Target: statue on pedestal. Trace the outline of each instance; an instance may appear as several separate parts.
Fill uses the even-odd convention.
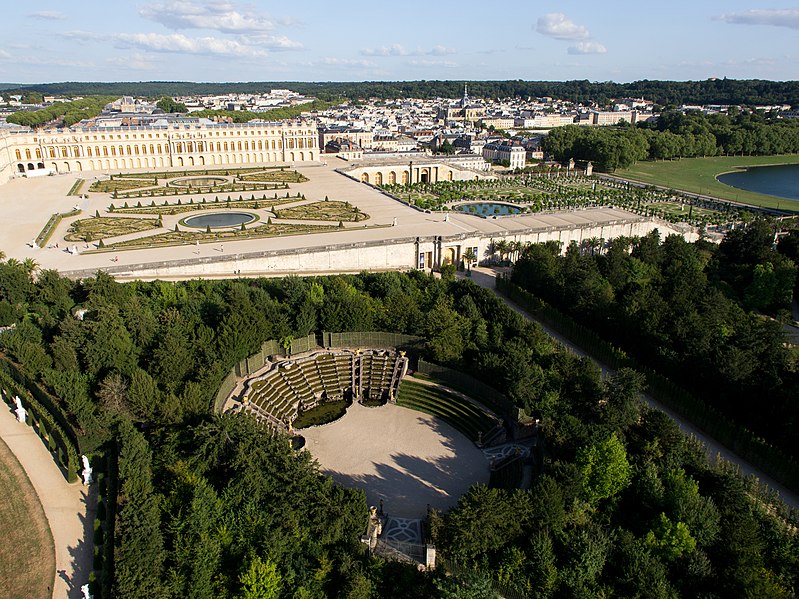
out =
[[[81,474],[83,478],[83,483],[86,487],[93,482],[93,476],[92,478],[93,471],[89,463],[89,461],[86,455],[82,455],[83,470]]]
[[[369,507],[369,522],[367,531],[368,543],[370,552],[374,552],[377,545],[377,538],[382,532],[382,522],[377,512],[377,508],[374,506]]]
[[[18,396],[15,396],[16,407],[15,411],[18,422],[25,424],[26,423],[27,411],[23,406],[21,400]]]
[[[83,595],[83,599],[93,599],[93,597],[90,593],[89,588],[89,584],[85,584],[81,586],[81,591]]]

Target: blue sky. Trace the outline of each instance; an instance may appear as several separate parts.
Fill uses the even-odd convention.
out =
[[[74,2],[44,0],[34,3],[10,2],[4,7],[0,33],[0,82],[187,80],[192,81],[356,81],[360,80],[489,79],[628,81],[643,79],[703,79],[715,77],[799,80],[799,6],[781,5],[760,6],[763,0],[687,1],[627,3],[519,0],[498,3],[440,0],[371,1],[315,0],[291,3],[192,0],[110,1],[81,0]]]

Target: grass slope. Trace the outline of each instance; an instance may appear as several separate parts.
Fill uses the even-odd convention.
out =
[[[55,572],[55,556],[53,539],[45,514],[34,489],[24,470],[6,444],[0,439],[0,498],[0,548],[0,586],[3,596],[9,599],[49,599],[52,595],[52,588]]]
[[[738,189],[718,182],[715,177],[723,173],[751,166],[790,164],[799,164],[799,155],[773,155],[771,156],[740,156],[697,158],[685,158],[680,160],[666,161],[640,162],[627,169],[618,170],[614,174],[620,177],[690,192],[705,194],[732,201],[778,209],[799,211],[799,202]]]
[[[404,379],[400,386],[397,398],[397,405],[421,411],[441,418],[450,424],[473,441],[477,441],[481,433],[485,435],[494,428],[495,423],[489,415],[475,405],[439,387],[434,387]]]

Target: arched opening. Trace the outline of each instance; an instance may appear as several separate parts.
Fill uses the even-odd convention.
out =
[[[27,166],[27,170],[34,170],[34,166],[33,163],[28,163]]]
[[[82,165],[80,161],[77,161],[76,164],[77,171],[80,172],[83,170],[82,167]]]
[[[453,173],[452,171],[448,171],[447,176],[447,180],[449,181],[453,181]]]
[[[420,175],[420,182],[423,183],[428,183],[430,179],[430,173],[429,169],[425,169],[427,168],[421,170]]]
[[[70,172],[70,166],[68,162],[64,162],[63,165],[63,172]]]
[[[383,177],[381,172],[377,172],[375,175],[375,185],[382,185],[383,183]]]
[[[455,264],[455,248],[446,248],[444,255],[443,264]]]
[[[20,162],[17,166],[18,170],[20,173],[24,173],[25,171],[25,166],[21,163]]]
[[[369,183],[369,177],[368,173],[363,173],[361,176],[361,181],[365,183]]]
[[[51,167],[54,172],[59,172],[58,169],[57,163],[53,162],[52,164],[51,162]],[[24,167],[23,168],[24,170]]]
[[[409,173],[404,171],[402,172],[401,183],[403,185],[407,185],[409,181]]]
[[[194,157],[190,156],[189,158],[188,156],[189,166],[195,166]]]
[[[294,162],[295,160],[295,156],[294,152],[290,152],[290,162]]]
[[[45,165],[43,162],[39,162],[38,164],[37,162],[37,166],[36,168],[41,170],[45,169]]]
[[[205,166],[205,160],[204,156],[200,156],[199,159],[199,161],[201,166]]]
[[[390,171],[388,175],[388,184],[396,184],[396,172],[392,171]]]
[[[179,157],[181,156],[177,157],[178,162],[177,166],[182,167],[184,166],[184,162],[183,157]]]
[[[95,170],[95,164],[93,160],[90,160],[89,163],[89,170]]]
[[[314,160],[314,156],[313,152],[309,152],[309,160],[312,161]]]

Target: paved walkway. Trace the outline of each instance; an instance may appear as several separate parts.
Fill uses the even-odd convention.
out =
[[[684,433],[695,436],[706,445],[709,455],[718,454],[728,461],[738,466],[745,475],[754,475],[770,487],[778,492],[786,504],[795,509],[799,508],[799,496],[782,485],[697,427],[677,413],[656,400],[648,394],[642,394],[642,398],[649,406],[661,410],[676,422]],[[495,283],[497,272],[488,268],[473,268],[472,273],[472,279],[477,285],[491,290],[512,309],[526,318],[538,322],[545,332],[554,338],[569,350],[579,355],[593,358],[580,348],[567,339],[537,320],[503,295],[496,292]],[[604,363],[594,360],[602,370],[603,375],[611,374],[615,371]]]
[[[93,526],[96,504],[96,490],[93,486],[89,491],[79,483],[68,484],[39,437],[30,426],[19,423],[5,402],[0,402],[0,436],[14,454],[26,472],[40,500],[51,530],[55,547],[55,565],[53,599],[79,599],[83,597],[79,587],[88,582],[93,566]]]

